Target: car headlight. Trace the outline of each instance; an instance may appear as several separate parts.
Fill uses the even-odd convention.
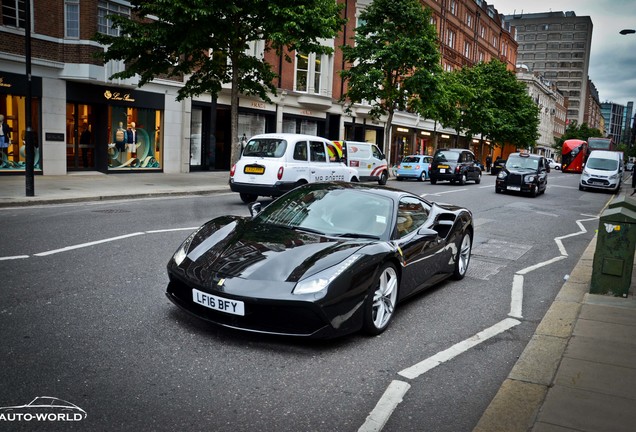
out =
[[[583,171],[582,175],[582,179],[585,180],[586,180],[590,177],[589,173],[588,173],[585,171]]]
[[[609,180],[614,180],[618,179],[618,174],[613,174],[615,175],[611,175],[609,178]]]
[[[317,293],[326,290],[330,283],[357,261],[363,255],[359,254],[354,254],[341,263],[324,270],[306,279],[299,281],[296,285],[293,291],[293,294],[308,294]]]
[[[536,180],[536,176],[534,175],[529,175],[525,177],[525,182],[528,183],[532,183]]]
[[[501,171],[499,172],[497,177],[500,179],[502,179],[506,178],[507,174],[505,171]]]
[[[186,239],[177,250],[173,256],[174,261],[178,267],[185,259],[189,251],[192,242],[195,236],[201,228],[199,228],[189,235]]]

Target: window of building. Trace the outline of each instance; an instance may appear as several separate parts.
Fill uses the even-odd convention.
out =
[[[26,16],[26,10],[25,0],[2,0],[2,6],[3,24],[10,27],[25,28]]]
[[[533,41],[537,39],[536,34],[530,34],[525,36],[525,40],[529,41]]]
[[[115,36],[119,36],[119,28],[112,28],[112,20],[107,16],[112,15],[120,15],[130,17],[130,7],[121,5],[112,1],[102,0],[98,0],[98,32],[104,34]]]
[[[568,50],[572,48],[572,44],[570,43],[564,43],[558,44],[554,43],[556,44],[550,44],[556,46],[552,49],[563,49]]]
[[[572,53],[568,52],[561,52],[563,53],[559,53],[559,58],[562,59],[567,59],[572,58]]]
[[[65,38],[79,38],[79,27],[80,19],[79,14],[80,10],[79,6],[79,0],[65,0]]]
[[[444,66],[444,70],[447,72],[452,72],[453,70],[453,66],[447,63],[445,63]]]
[[[480,26],[480,37],[485,38],[486,32],[485,26],[481,25]]]
[[[540,34],[537,34],[536,40],[546,40],[548,39],[548,35],[544,33]]]
[[[545,60],[546,58],[546,53],[536,53],[535,58],[536,59],[541,60]]]
[[[536,58],[534,53],[525,53],[521,55],[523,60],[528,60]]]
[[[574,34],[574,39],[586,39],[587,35],[586,33],[582,32],[577,32],[575,33]]]
[[[298,53],[296,57],[296,75],[295,91],[304,92],[317,94],[321,94],[322,90],[323,66],[323,61],[325,56],[318,56],[314,53],[308,54]]]
[[[560,62],[559,64],[558,62],[558,67],[563,68],[569,68],[571,67],[571,63],[569,62]],[[557,67],[556,64],[555,62],[555,67]]]
[[[573,38],[573,34],[571,33],[563,33],[562,36],[562,40],[572,40]]]
[[[451,0],[450,2],[449,9],[452,15],[457,15],[457,3],[455,0]]]
[[[473,20],[472,15],[470,13],[466,13],[466,25],[470,28],[472,28],[472,24]]]
[[[448,30],[447,33],[447,45],[452,48],[456,47],[455,46],[455,32],[451,30]]]
[[[572,24],[563,24],[562,29],[563,30],[574,30],[574,25]]]
[[[546,56],[547,59],[555,59],[559,58],[559,54],[556,52],[548,52]]]
[[[578,30],[586,30],[587,28],[587,24],[585,23],[577,23],[579,24],[575,24],[575,29]]]
[[[537,25],[528,25],[527,27],[526,25],[526,30],[532,32],[537,31]]]
[[[549,26],[549,30],[556,31],[560,31],[561,29],[561,24],[550,24]]]
[[[478,61],[480,62],[484,62],[485,60],[485,53],[482,51],[479,52],[479,57]]]
[[[468,58],[470,58],[471,50],[471,45],[469,42],[465,42],[464,45],[464,56]]]
[[[498,47],[498,40],[497,36],[493,36],[493,40],[492,43],[494,47]]]
[[[504,42],[503,44],[502,42],[502,55],[505,57],[507,57],[508,53],[508,44]]]
[[[524,50],[534,50],[535,48],[535,44],[531,43],[529,44],[524,44],[523,47]]]
[[[536,44],[536,49],[539,50],[544,50],[548,48],[548,44],[544,43],[540,43]]]

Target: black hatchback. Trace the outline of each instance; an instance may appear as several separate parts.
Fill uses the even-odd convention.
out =
[[[495,191],[498,193],[509,191],[524,193],[536,197],[537,195],[546,191],[548,178],[547,174],[550,170],[549,164],[544,156],[522,152],[520,153],[513,153],[509,155],[504,166],[497,176],[495,187]]]
[[[481,170],[476,162],[474,154],[470,150],[458,148],[450,148],[448,149],[438,149],[435,153],[430,168],[429,176],[431,184],[435,184],[439,181],[447,180],[453,183],[457,182],[463,185],[468,181],[473,181],[478,185],[481,180]]]

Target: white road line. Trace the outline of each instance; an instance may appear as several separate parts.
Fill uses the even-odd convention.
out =
[[[458,192],[463,191],[469,190],[465,188],[462,189],[457,189],[451,190],[435,193],[429,193],[421,194],[420,197],[431,196],[439,196],[445,194]]]
[[[58,253],[65,252],[72,250],[77,249],[88,247],[99,244],[115,241],[145,234],[142,232],[138,232],[125,235],[109,238],[92,242],[69,246],[62,248],[45,252],[39,253],[34,254],[34,256],[46,256]]]
[[[21,255],[17,256],[14,256],[0,257],[0,261],[8,260],[12,260],[29,258],[29,255]]]
[[[376,432],[381,431],[395,409],[400,402],[402,402],[404,396],[411,386],[405,382],[397,380],[393,380],[384,393],[374,408],[366,419],[365,423],[357,430],[360,432]]]
[[[517,274],[522,275],[524,275],[530,272],[545,266],[559,261],[567,258],[569,256],[565,255],[562,255],[551,259],[534,265],[521,270],[517,272]]]
[[[200,227],[189,227],[185,228],[181,228],[167,229],[155,230],[145,231],[146,234],[163,233],[169,232],[186,231],[193,231],[199,228]]]
[[[513,318],[522,319],[523,290],[523,284],[524,280],[523,275],[515,274],[513,278],[513,282],[511,294],[511,302],[510,311],[508,315]]]
[[[440,352],[410,367],[398,372],[399,375],[409,379],[414,379],[443,363],[465,352],[471,348],[499,334],[504,332],[517,325],[521,324],[521,321],[511,318],[506,318],[498,323],[478,333],[470,338],[460,342],[443,351]]]

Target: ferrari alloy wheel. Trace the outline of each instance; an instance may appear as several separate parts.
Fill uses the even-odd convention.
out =
[[[364,328],[366,332],[372,335],[377,335],[384,331],[387,327],[394,313],[398,293],[399,283],[396,268],[391,264],[387,264],[382,267],[379,278],[372,295],[368,297],[365,312]]]
[[[461,241],[459,249],[457,253],[454,272],[453,275],[453,279],[458,280],[463,279],[467,272],[471,256],[472,239],[469,233],[465,233]]]

